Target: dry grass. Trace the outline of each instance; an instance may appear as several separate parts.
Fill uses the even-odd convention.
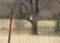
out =
[[[44,36],[38,35],[34,35],[22,34],[12,34],[11,37],[11,43],[60,43],[60,36]],[[0,43],[7,43],[8,39],[8,35],[0,35]]]
[[[45,28],[50,28],[51,29],[56,27],[56,21],[52,20],[48,21],[50,20],[46,21],[48,20],[40,20],[42,21],[38,21],[37,25],[38,23],[38,28],[42,29]],[[31,23],[25,20],[17,20],[13,19],[12,28],[13,28],[15,27],[13,26],[18,27],[18,26],[26,28],[31,28]],[[9,23],[10,23],[9,19],[5,20],[7,19],[2,19],[4,20],[0,19],[0,29],[3,28],[9,28]],[[15,26],[15,22],[18,24]],[[17,21],[18,21],[18,22],[17,23]]]
[[[49,30],[48,28],[48,31],[50,31],[50,34],[48,32],[46,32],[47,31],[47,29],[42,29],[42,30],[40,29],[41,27],[40,26],[43,25],[43,28],[44,28],[44,26],[47,26],[48,27],[48,24],[50,26],[53,25],[53,28],[55,27],[56,24],[55,24],[56,23],[55,21],[52,21],[50,22],[50,21],[47,22],[46,20],[45,23],[41,21],[38,23],[39,24],[39,29],[40,29],[40,35],[31,35],[31,34],[25,34],[25,32],[23,31],[24,33],[20,33],[20,31],[19,32],[17,32],[17,34],[16,33],[17,30],[15,32],[13,31],[11,36],[11,43],[49,43],[50,42],[50,43],[60,43],[60,37],[59,34],[51,32],[52,29]],[[8,40],[8,31],[6,33],[2,31],[0,32],[0,43],[7,43]],[[0,26],[0,29],[1,29],[1,27],[4,27],[5,26],[5,28],[8,28],[9,27],[9,20],[0,20],[0,24],[1,26]],[[27,26],[25,28],[29,29],[28,28],[32,28],[30,27],[31,25],[30,26],[28,21],[25,21],[25,20],[23,21],[24,22],[24,26]],[[27,32],[26,33],[28,33],[29,31],[27,30]],[[48,34],[44,34],[45,32]],[[41,31],[44,31],[41,33]],[[13,24],[15,23],[13,22]],[[51,22],[53,22],[51,23]],[[14,20],[13,20],[14,21]],[[42,24],[41,23],[42,23]],[[47,23],[47,24],[46,24]],[[41,24],[41,25],[40,24]],[[51,27],[52,28],[52,27]],[[24,29],[23,29],[24,30]],[[54,30],[54,29],[53,30]]]

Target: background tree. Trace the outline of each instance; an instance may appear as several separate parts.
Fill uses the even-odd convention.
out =
[[[58,20],[55,18],[59,17],[55,15],[58,15],[58,12],[60,12],[60,0],[8,0],[10,1],[4,0],[5,1],[1,0],[0,3],[1,3],[0,6],[0,16],[1,14],[0,18],[9,18],[10,14],[9,14],[10,12],[9,8],[11,8],[11,6],[14,10],[14,17],[12,17],[16,19],[17,18],[21,18],[22,20],[22,18],[27,20],[31,22],[32,23],[32,21],[28,18],[31,16],[33,16],[33,21],[37,21],[36,22],[39,20],[49,20],[53,19],[54,20]],[[17,15],[16,16],[20,16],[19,17],[15,17],[15,15],[17,11]],[[36,33],[38,32],[36,32],[37,30],[38,29],[35,30],[33,29]],[[23,5],[20,4],[23,3]],[[33,27],[33,23],[32,26],[33,28],[34,26]],[[18,12],[17,10],[18,7]],[[2,1],[4,2],[1,2]],[[21,15],[19,15],[19,14],[20,14]],[[52,16],[53,15],[55,16]],[[36,28],[36,25],[35,27]]]
[[[54,1],[56,0],[22,0],[22,2],[23,4],[21,9],[23,9],[19,11],[22,16],[22,18],[23,18],[31,22],[32,26],[32,28],[33,34],[37,34],[37,21],[39,20],[43,20],[41,19],[46,20],[52,20],[50,19],[55,20],[57,19],[52,16],[53,15],[56,16],[56,14],[55,12],[58,12],[56,7],[59,6],[60,4],[58,5],[58,1],[60,0]],[[29,16],[30,18],[30,14],[32,16],[33,20],[30,20]],[[21,13],[22,10],[22,15]],[[55,14],[55,15],[54,15],[54,14]]]

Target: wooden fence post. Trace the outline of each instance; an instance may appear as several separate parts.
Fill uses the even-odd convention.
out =
[[[12,23],[13,13],[13,9],[11,9],[11,13],[10,20],[9,30],[8,39],[8,43],[10,43],[11,35]]]

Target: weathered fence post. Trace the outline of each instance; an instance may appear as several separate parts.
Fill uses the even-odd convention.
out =
[[[13,9],[11,9],[11,13],[10,20],[9,30],[8,39],[8,43],[10,43],[11,35],[12,23],[13,13]]]

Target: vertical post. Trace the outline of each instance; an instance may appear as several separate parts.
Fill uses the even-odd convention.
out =
[[[8,39],[8,43],[10,43],[11,35],[12,23],[13,13],[13,9],[11,9],[11,13],[10,20],[9,31]]]

